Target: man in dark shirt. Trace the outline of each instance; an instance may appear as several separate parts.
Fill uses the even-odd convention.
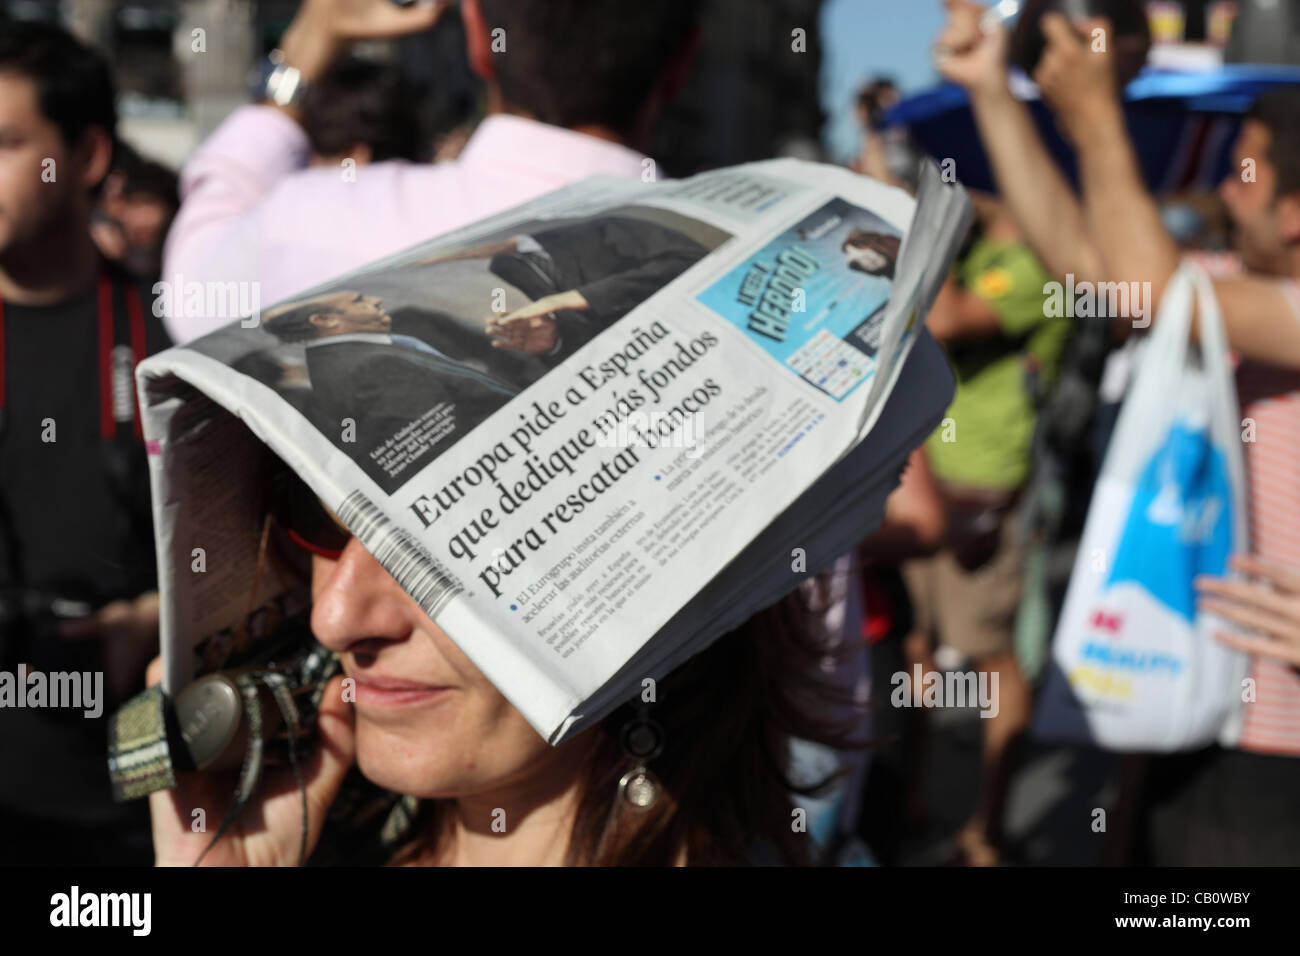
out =
[[[133,370],[138,360],[168,343],[142,287],[100,259],[89,230],[95,197],[112,161],[116,119],[111,78],[104,60],[56,25],[7,22],[0,31],[0,807],[0,862],[81,863],[149,863],[151,856],[145,808],[112,803],[107,772],[107,719],[117,704],[143,686],[143,671],[157,647],[157,604],[147,468],[134,397]],[[76,675],[83,696],[71,707],[68,682],[55,694],[55,675]],[[45,700],[33,696],[33,671],[45,675]]]

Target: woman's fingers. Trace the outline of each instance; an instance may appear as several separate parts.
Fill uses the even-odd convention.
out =
[[[1295,597],[1282,594],[1270,586],[1242,580],[1204,576],[1196,580],[1197,590],[1202,593],[1259,609],[1284,620],[1300,623],[1300,601]]]
[[[1231,567],[1238,572],[1270,582],[1278,589],[1294,595],[1300,595],[1300,570],[1295,569],[1254,555],[1237,555],[1230,560]]]
[[[1300,668],[1300,646],[1285,642],[1262,637],[1251,637],[1222,631],[1215,634],[1218,640],[1247,654],[1272,658]]]
[[[317,735],[311,751],[300,755],[300,775],[307,802],[307,854],[311,853],[319,838],[327,813],[355,759],[354,719],[351,704],[343,699],[344,677],[340,675],[331,680],[323,693],[316,719]],[[265,836],[273,845],[275,858],[282,866],[297,863],[302,831],[302,791],[291,767],[279,766],[267,773],[259,788],[261,806],[247,808],[249,835]]]
[[[193,866],[204,852],[224,817],[229,804],[229,795],[233,790],[233,780],[229,774],[214,775],[196,772],[176,772],[176,786],[149,794],[149,799],[156,866]],[[241,865],[242,842],[228,835],[202,861],[215,865]]]
[[[249,805],[243,809],[240,820],[204,858],[203,862],[221,865],[292,865],[298,861],[302,830],[302,795],[291,768],[282,767],[267,771]],[[226,813],[233,784],[230,774],[176,773],[176,787],[149,795],[157,864],[161,865],[192,865],[206,849]],[[344,699],[344,678],[340,675],[331,680],[323,693],[317,717],[317,744],[309,754],[304,753],[300,771],[307,802],[307,854],[311,853],[321,833],[327,813],[355,759],[355,737],[352,705]],[[201,820],[201,828],[192,824]]]
[[[1203,598],[1197,603],[1200,609],[1217,615],[1240,626],[1257,631],[1279,640],[1294,643],[1300,641],[1294,622],[1265,610],[1250,606],[1214,598]]]
[[[1201,596],[1198,603],[1201,609],[1218,615],[1240,627],[1260,632],[1256,635],[1220,635],[1221,640],[1238,649],[1300,665],[1300,572],[1249,554],[1232,558],[1231,567],[1236,571],[1256,579],[1251,581],[1203,576],[1196,579],[1196,586]]]

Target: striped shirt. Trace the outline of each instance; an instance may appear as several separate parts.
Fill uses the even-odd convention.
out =
[[[1249,489],[1251,537],[1254,555],[1300,570],[1300,372],[1245,360],[1237,367],[1236,380],[1245,438],[1253,424],[1254,440],[1244,442]],[[1255,681],[1256,700],[1246,707],[1239,748],[1249,751],[1300,756],[1300,672],[1286,663],[1256,656],[1251,661],[1250,675]],[[1284,282],[1284,290],[1300,323],[1300,281]]]

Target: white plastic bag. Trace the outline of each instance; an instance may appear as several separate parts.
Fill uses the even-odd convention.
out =
[[[1245,482],[1238,408],[1221,313],[1208,276],[1186,262],[1168,283],[1150,340],[1122,409],[1094,493],[1053,646],[1053,658],[1035,726],[1036,735],[1091,743],[1115,751],[1177,751],[1233,740],[1239,731],[1242,683],[1248,659],[1212,637],[1222,622],[1197,611],[1193,580],[1198,574],[1225,575],[1229,555],[1248,550]],[[1189,342],[1194,303],[1198,303],[1200,347],[1194,351]]]

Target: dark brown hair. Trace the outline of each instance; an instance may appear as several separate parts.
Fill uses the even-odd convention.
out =
[[[0,14],[0,72],[17,73],[30,79],[34,85],[41,114],[58,128],[65,145],[71,149],[76,147],[90,128],[102,128],[116,149],[117,114],[112,73],[104,57],[58,24],[39,21],[13,21]]]
[[[290,343],[311,341],[320,337],[320,332],[311,321],[312,316],[319,314],[327,315],[338,313],[337,308],[321,304],[317,296],[304,301],[274,308],[262,315],[262,328],[273,334],[283,342]]]
[[[415,95],[401,70],[392,65],[378,63],[348,55],[337,62],[319,79],[309,87],[302,104],[302,124],[315,155],[333,158],[345,155],[359,145],[369,146],[373,163],[393,159],[417,160],[421,151]]]
[[[488,30],[503,29],[507,50],[494,58],[494,75],[506,102],[549,124],[564,127],[598,123],[624,135],[630,133],[661,77],[687,44],[697,24],[701,5],[695,0],[657,0],[651,3],[629,3],[624,0],[483,0],[480,4]]]
[[[855,228],[846,238],[841,246],[841,251],[845,251],[849,246],[871,249],[879,253],[889,261],[887,267],[879,272],[872,272],[855,263],[850,263],[850,268],[873,274],[893,275],[901,244],[901,237]]]
[[[1248,113],[1248,118],[1264,125],[1271,133],[1271,141],[1268,148],[1269,160],[1276,167],[1277,177],[1275,196],[1280,197],[1300,191],[1300,86],[1288,85],[1273,89],[1260,96]]]
[[[798,794],[818,794],[836,781],[834,777],[799,788],[788,776],[789,743],[792,736],[846,750],[869,746],[860,719],[862,704],[855,705],[848,690],[832,683],[818,666],[832,651],[817,639],[818,588],[797,591],[746,621],[660,682],[650,716],[663,730],[663,752],[646,766],[661,780],[663,792],[651,808],[642,812],[624,806],[617,793],[619,779],[637,764],[620,749],[620,730],[635,713],[627,704],[587,732],[598,736],[584,770],[583,794],[569,842],[566,865],[672,866],[684,855],[686,866],[745,865],[759,852],[783,865],[809,865],[818,862],[810,834],[792,827]],[[425,836],[418,844],[408,844],[393,862],[409,862],[445,837],[446,801],[424,801],[413,830]]]

